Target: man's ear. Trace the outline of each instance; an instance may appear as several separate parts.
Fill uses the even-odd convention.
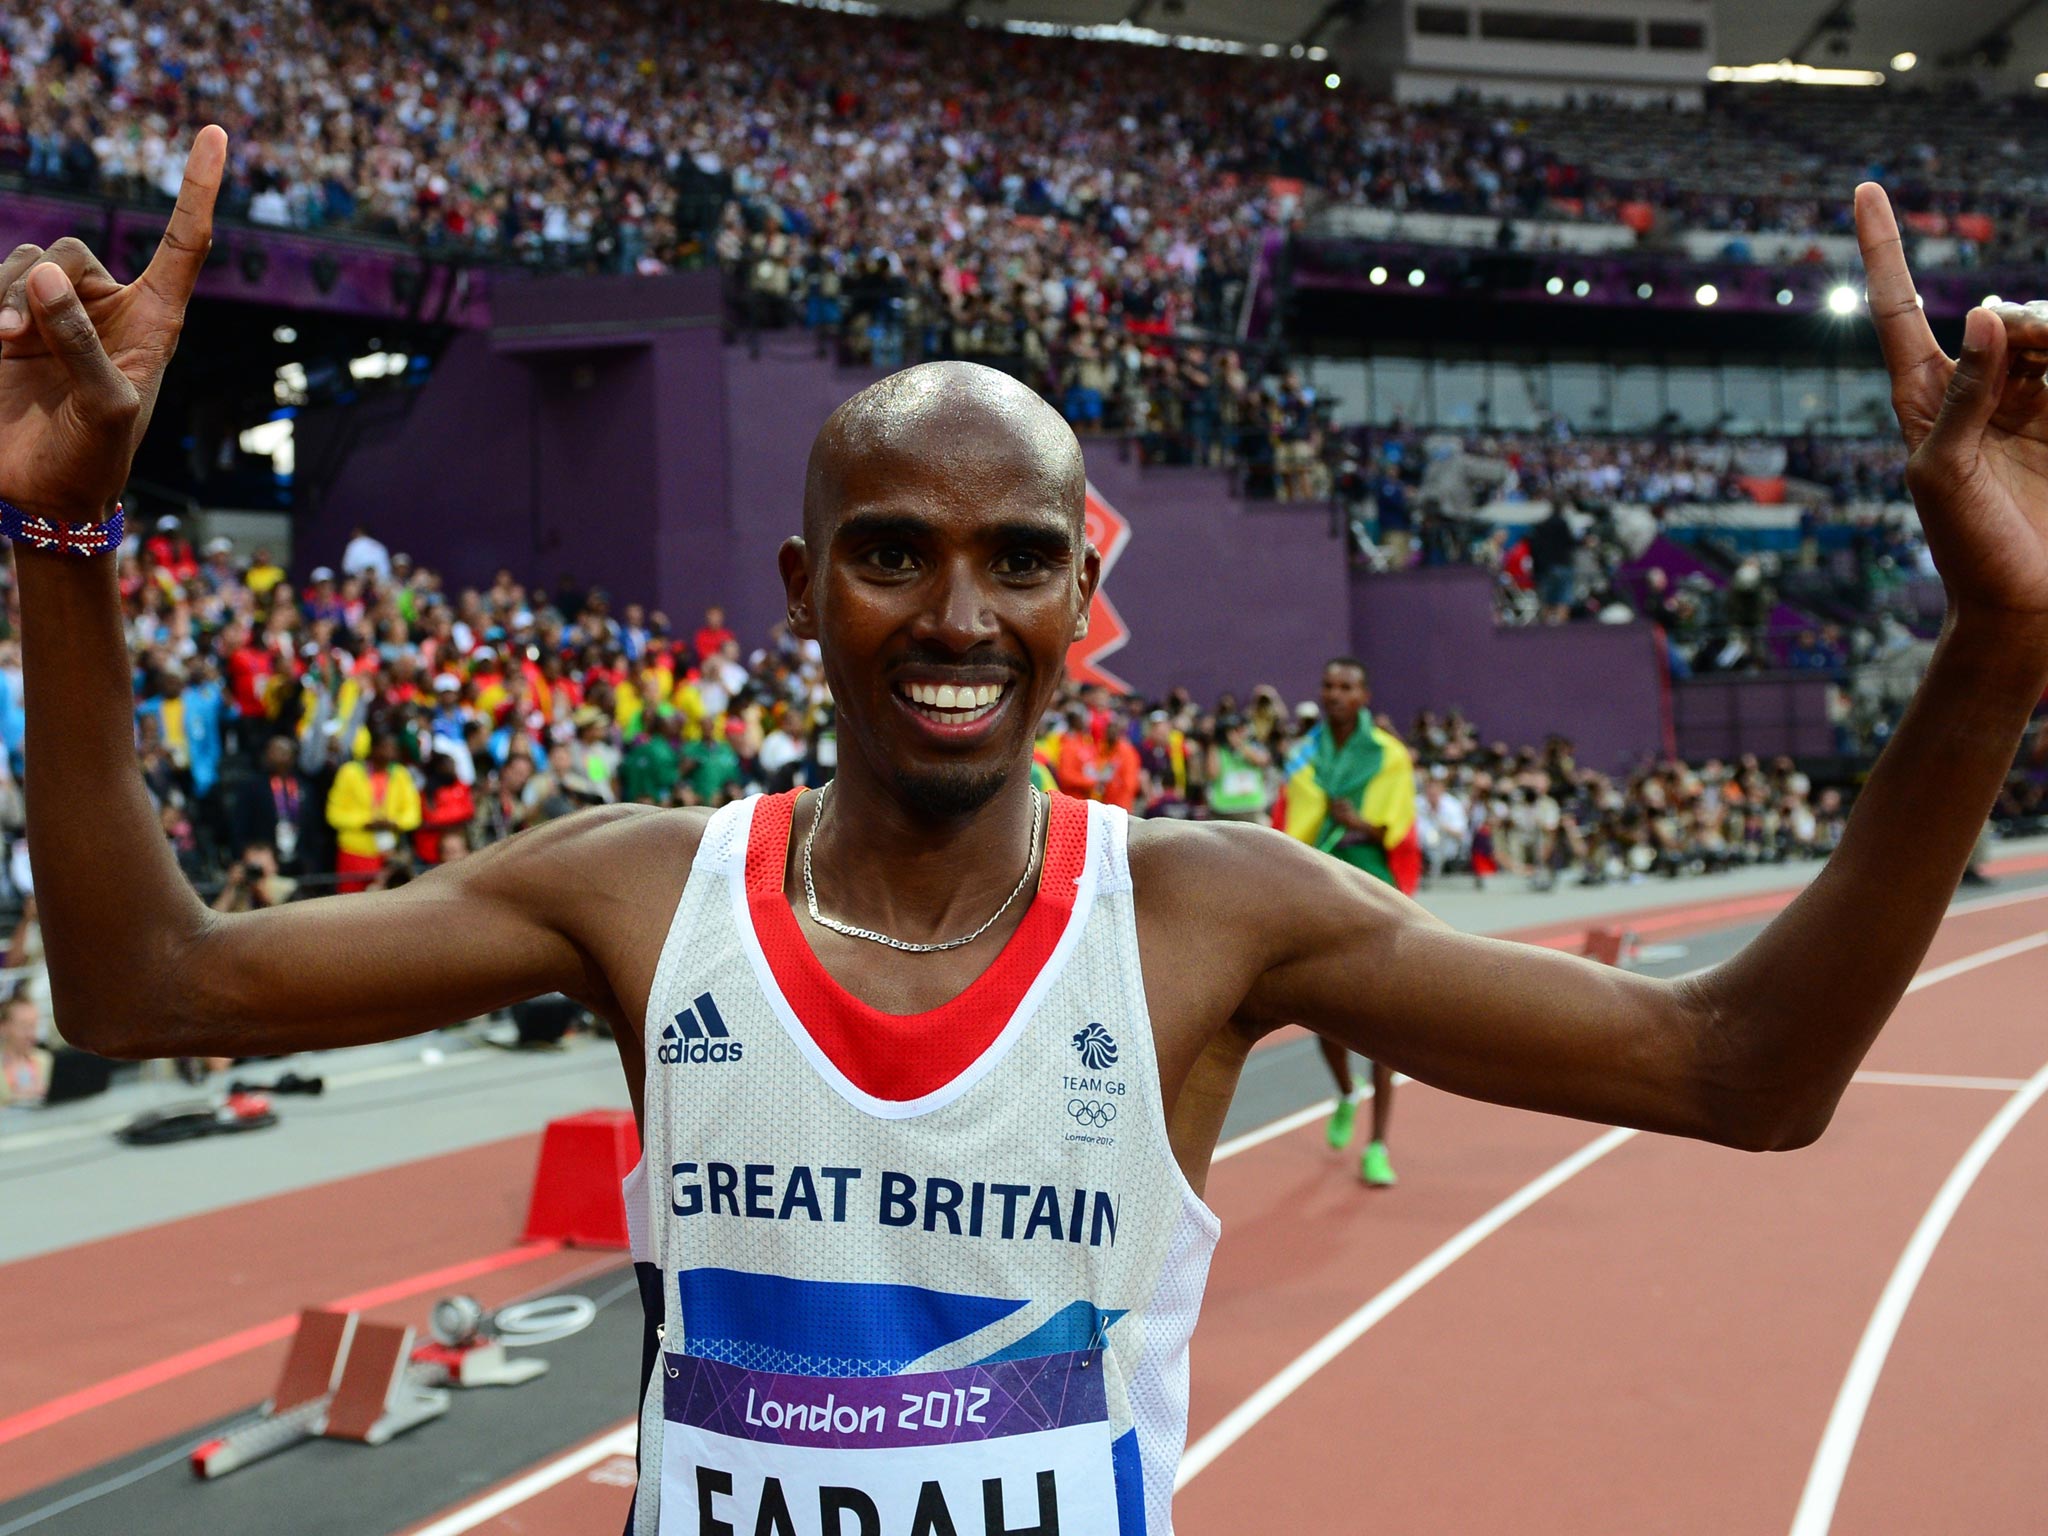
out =
[[[787,625],[796,638],[816,640],[818,634],[807,546],[802,536],[791,536],[778,549],[778,566],[785,585]]]
[[[1085,543],[1079,578],[1081,602],[1073,636],[1076,642],[1088,634],[1093,598],[1101,579],[1101,554],[1091,540]]]

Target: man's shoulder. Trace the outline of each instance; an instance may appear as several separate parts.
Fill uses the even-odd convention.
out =
[[[1305,845],[1272,828],[1250,823],[1130,817],[1127,848],[1134,887],[1142,899],[1172,894],[1176,904],[1201,905],[1213,899],[1233,906],[1247,889],[1246,883],[1272,871],[1277,859],[1283,867],[1302,854],[1313,854]]]

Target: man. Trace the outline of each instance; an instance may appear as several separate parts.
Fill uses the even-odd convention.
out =
[[[727,627],[724,609],[714,604],[706,609],[704,623],[695,634],[693,642],[696,658],[701,665],[707,663],[727,645],[736,642],[737,636]]]
[[[111,560],[17,545],[38,876],[52,989],[78,1042],[105,1055],[268,1054],[402,1037],[549,991],[577,999],[613,1028],[644,1143],[632,1188],[649,1326],[634,1529],[794,1529],[790,1508],[819,1509],[823,1528],[993,1527],[1165,1533],[1186,1415],[1186,1349],[1217,1228],[1198,1195],[1240,1071],[1259,1037],[1292,1021],[1453,1093],[1763,1150],[1811,1143],[1919,965],[2048,675],[2048,509],[2017,499],[2048,447],[2048,324],[2019,309],[1971,313],[1959,364],[1927,332],[1881,191],[1858,200],[1871,295],[1914,463],[1909,475],[1952,598],[1944,640],[1826,869],[1736,957],[1679,982],[1454,931],[1364,872],[1263,828],[1123,815],[1032,790],[1029,742],[1085,629],[1102,562],[1084,540],[1085,467],[1072,431],[1023,384],[971,364],[932,364],[882,380],[833,413],[810,456],[800,537],[778,554],[791,632],[818,640],[837,715],[838,775],[825,791],[741,800],[717,813],[611,805],[549,823],[382,893],[231,916],[207,913],[176,870],[131,767],[127,664]],[[207,250],[227,138],[202,130],[160,252],[135,285],[117,286],[78,241],[0,260],[0,488],[22,516],[65,519],[89,545],[122,485]],[[753,1401],[786,1426],[814,1413],[888,1431],[829,1451],[730,1407]]]
[[[1404,743],[1372,721],[1367,671],[1354,657],[1331,660],[1323,670],[1318,721],[1292,753],[1276,821],[1287,833],[1411,896],[1419,882],[1420,853],[1417,841],[1413,760]],[[1360,1175],[1369,1186],[1390,1187],[1396,1182],[1386,1144],[1394,1090],[1393,1070],[1374,1059],[1371,1136],[1361,1158]],[[1348,1045],[1324,1036],[1319,1043],[1340,1092],[1326,1134],[1333,1150],[1349,1146],[1357,1109]]]
[[[277,736],[264,743],[260,772],[241,782],[230,809],[230,831],[235,844],[245,849],[259,845],[271,852],[280,865],[292,865],[297,857],[307,797],[298,768],[298,749],[289,737]]]
[[[388,585],[392,577],[392,560],[387,546],[369,533],[367,527],[359,524],[354,527],[341,559],[341,568],[346,575],[357,577],[373,575],[380,586]]]
[[[422,820],[422,800],[410,770],[397,761],[397,738],[387,730],[372,731],[368,761],[350,759],[340,764],[326,798],[326,820],[337,836],[337,890],[344,893],[361,890],[402,849],[401,835],[417,830]]]

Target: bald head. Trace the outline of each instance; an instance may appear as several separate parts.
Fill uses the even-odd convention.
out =
[[[996,369],[965,362],[937,362],[905,369],[876,382],[837,408],[813,443],[807,469],[804,504],[804,538],[814,557],[826,551],[832,527],[850,492],[898,479],[937,476],[967,493],[998,488],[1009,496],[1021,493],[1068,510],[1079,536],[1085,508],[1085,469],[1078,440],[1064,419],[1028,387]]]

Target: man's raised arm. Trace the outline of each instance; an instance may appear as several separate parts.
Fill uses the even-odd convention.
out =
[[[1866,184],[1856,199],[1869,296],[1910,456],[1907,480],[1948,595],[1947,621],[1926,679],[1859,800],[1841,844],[1814,883],[1736,957],[1688,981],[1660,982],[1523,946],[1460,935],[1356,874],[1272,840],[1211,849],[1234,867],[1207,871],[1246,910],[1280,911],[1263,954],[1247,958],[1241,1017],[1256,1023],[1300,1022],[1436,1085],[1499,1102],[1760,1148],[1799,1147],[1815,1138],[1927,952],[2048,676],[2048,318],[2016,306],[1968,314],[1961,359],[1949,360],[1928,330],[1882,189]]]
[[[605,984],[558,919],[579,883],[562,849],[581,830],[606,833],[582,817],[497,847],[392,894],[315,902],[233,917],[209,912],[184,879],[154,816],[135,760],[131,671],[112,556],[36,550],[17,539],[16,571],[22,612],[29,834],[54,1004],[68,1039],[110,1055],[251,1054],[390,1038],[548,990],[601,1001]],[[120,286],[80,241],[16,249],[0,266],[0,496],[31,517],[89,526],[109,516],[146,426],[207,250],[227,144],[221,129],[200,133],[162,247],[137,282]]]

